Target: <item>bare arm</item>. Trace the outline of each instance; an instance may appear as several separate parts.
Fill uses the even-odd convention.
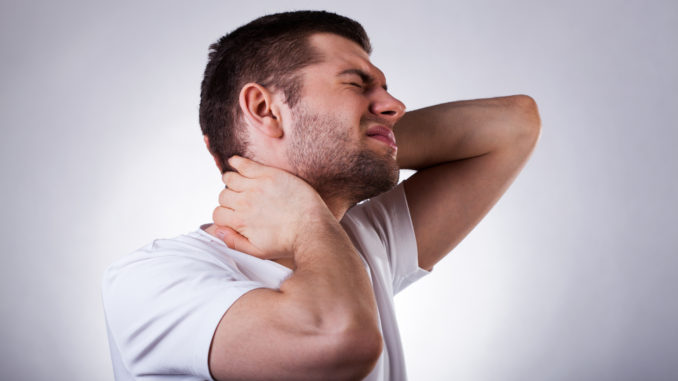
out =
[[[526,162],[536,143],[540,130],[540,120],[535,102],[528,96],[519,95],[506,97],[452,102],[408,112],[395,126],[396,138],[399,146],[398,163],[403,168],[419,170],[405,182],[405,190],[412,217],[417,243],[420,267],[429,270],[459,243],[487,213],[505,191]]]
[[[360,379],[369,373],[380,355],[382,342],[377,320],[377,310],[370,282],[357,252],[344,231],[314,190],[301,180],[281,170],[263,166],[246,159],[239,158],[229,163],[240,172],[224,175],[229,188],[220,195],[221,206],[215,210],[214,218],[217,225],[232,227],[218,229],[226,234],[223,239],[231,247],[265,259],[292,258],[296,266],[292,275],[282,283],[280,290],[256,289],[244,295],[231,306],[217,327],[210,352],[210,369],[215,379],[296,379]]]

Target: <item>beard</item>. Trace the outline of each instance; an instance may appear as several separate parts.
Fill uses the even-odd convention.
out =
[[[290,165],[297,175],[311,185],[324,200],[338,198],[348,201],[352,205],[392,189],[397,183],[399,175],[399,168],[394,158],[389,154],[381,155],[369,149],[364,141],[357,143],[351,139],[351,134],[355,133],[354,128],[333,115],[323,115],[310,112],[300,103],[293,109],[292,113],[295,124],[292,132],[287,154]]]

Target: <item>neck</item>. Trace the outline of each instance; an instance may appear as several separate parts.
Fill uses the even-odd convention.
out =
[[[336,219],[337,221],[341,221],[341,220],[347,211],[353,204],[350,203],[344,200],[333,198],[335,199],[322,197],[325,203],[330,211]]]
[[[341,220],[347,211],[353,204],[337,197],[333,198],[323,198],[328,208],[337,221],[341,221]],[[273,259],[271,260],[293,270],[296,268],[293,258],[282,258],[278,259]],[[212,224],[204,228],[206,232],[220,239],[220,238],[215,235],[217,229],[216,225]]]

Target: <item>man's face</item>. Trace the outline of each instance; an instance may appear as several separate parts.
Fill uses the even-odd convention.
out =
[[[349,40],[332,34],[317,34],[310,37],[310,42],[322,55],[322,61],[302,69],[303,87],[301,100],[292,110],[293,124],[287,154],[290,165],[295,173],[312,185],[322,197],[342,197],[354,203],[389,190],[398,182],[398,168],[396,161],[397,148],[392,130],[394,125],[404,112],[405,106],[386,91],[384,74],[370,62],[368,56],[360,46]]]

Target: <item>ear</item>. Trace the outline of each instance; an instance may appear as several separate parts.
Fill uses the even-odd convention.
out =
[[[214,154],[211,148],[207,135],[203,135],[204,140],[207,150],[209,151],[213,158],[217,167],[219,168],[220,172],[224,173],[223,172],[223,169],[220,162]]]
[[[275,104],[271,93],[268,89],[256,83],[247,83],[242,87],[239,97],[239,105],[245,120],[247,124],[255,128],[265,135],[272,138],[279,138],[283,136],[283,132],[279,110]]]

